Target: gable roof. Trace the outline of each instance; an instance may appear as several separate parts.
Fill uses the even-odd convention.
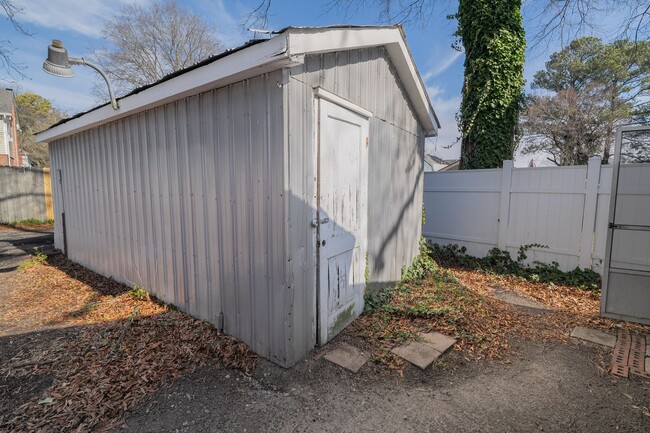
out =
[[[432,164],[434,164],[449,165],[459,160],[457,159],[448,159],[446,160],[439,157],[435,155],[429,154],[425,154],[424,159],[428,162]]]
[[[412,103],[426,136],[435,136],[440,125],[428,97],[425,87],[406,44],[404,33],[400,26],[333,26],[329,27],[288,27],[277,32],[269,39],[251,41],[239,47],[208,58],[190,67],[170,74],[155,83],[138,88],[118,99],[120,108],[115,110],[107,103],[64,120],[37,134],[37,141],[51,141],[173,101],[289,66],[301,64],[305,55],[381,46],[385,47]]]
[[[13,114],[14,98],[14,93],[12,89],[0,89],[0,113]]]

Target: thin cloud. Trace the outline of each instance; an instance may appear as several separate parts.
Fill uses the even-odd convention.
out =
[[[78,33],[85,36],[96,38],[101,37],[101,30],[105,21],[117,12],[124,4],[143,3],[147,0],[86,0],[82,1],[76,0],[31,0],[27,2],[22,2],[20,7],[24,10],[17,18],[22,22],[34,24],[42,27]]]
[[[435,154],[446,159],[458,158],[460,153],[460,145],[455,143],[460,134],[458,130],[456,119],[455,117],[460,107],[461,99],[460,95],[448,98],[444,98],[444,89],[434,86],[427,88],[432,102],[433,107],[440,121],[441,126],[438,137],[428,140],[424,147],[427,154]]]
[[[245,31],[242,26],[245,19],[238,17],[238,13],[244,16],[246,9],[237,2],[228,2],[227,4],[222,0],[215,0],[211,1],[199,1],[195,6],[204,18],[208,19],[215,29],[215,37],[227,48],[232,48],[241,45],[248,40],[252,38],[252,34]]]
[[[425,82],[432,78],[433,78],[441,74],[451,67],[456,61],[457,59],[461,57],[463,53],[458,51],[454,50],[452,54],[442,61],[437,64],[436,67],[428,71],[423,75],[423,79]]]

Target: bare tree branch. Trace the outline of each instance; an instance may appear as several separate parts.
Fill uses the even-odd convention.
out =
[[[599,28],[602,23],[603,18],[611,14],[621,15],[625,17],[618,30],[617,38],[630,38],[636,41],[647,38],[650,34],[650,4],[645,0],[546,0],[542,10],[537,16],[531,17],[544,23],[534,29],[530,29],[533,33],[533,42],[530,46],[534,47],[554,37],[566,42]]]
[[[0,40],[0,68],[4,70],[11,79],[22,78],[27,77],[24,73],[25,65],[18,63],[13,60],[13,54],[16,50],[11,45],[11,40]],[[15,0],[0,0],[0,7],[13,27],[18,33],[28,36],[32,36],[17,20],[17,16],[24,12],[23,8],[19,7]],[[6,79],[6,77],[0,77]]]
[[[135,88],[156,82],[168,74],[185,68],[221,51],[222,46],[215,36],[213,31],[203,19],[181,6],[174,0],[154,2],[146,6],[135,4],[126,6],[105,24],[103,34],[110,46],[95,51],[94,56],[111,79],[118,94],[123,94]],[[100,96],[104,96],[105,87],[99,82],[94,91]]]

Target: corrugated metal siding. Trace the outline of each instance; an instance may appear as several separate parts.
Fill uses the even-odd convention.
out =
[[[219,312],[224,311],[226,332],[250,344],[254,351],[280,364],[289,366],[303,357],[316,342],[315,233],[309,224],[315,215],[314,128],[313,86],[323,87],[375,113],[370,125],[369,234],[369,261],[372,282],[383,284],[399,279],[401,270],[415,256],[421,229],[423,134],[384,49],[376,48],[332,54],[306,56],[306,66],[281,71],[181,100],[51,143],[57,247],[64,248],[60,214],[66,213],[68,253],[71,259],[128,284],[141,284],[161,299],[216,324]],[[63,184],[58,183],[58,169],[62,171]]]
[[[424,135],[397,75],[383,47],[305,56],[305,63],[292,69],[292,79],[289,84],[292,106],[302,99],[301,110],[291,109],[289,115],[290,152],[306,153],[303,159],[308,165],[290,164],[290,170],[299,170],[295,177],[308,180],[304,183],[296,182],[291,185],[292,195],[307,203],[313,203],[314,169],[311,152],[314,132],[312,115],[313,87],[320,86],[372,112],[373,116],[370,121],[370,137],[368,209],[368,238],[370,277],[373,285],[380,286],[399,280],[403,266],[408,266],[417,253],[422,220]],[[305,213],[291,228],[292,233],[313,232]],[[306,270],[303,275],[305,284],[313,280],[310,271]]]
[[[292,332],[290,314],[294,301],[291,295],[292,285],[285,281],[285,253],[284,96],[281,71],[272,73],[161,106],[51,143],[51,152],[56,220],[55,245],[63,249],[60,212],[66,213],[68,255],[72,260],[125,283],[141,285],[166,302],[172,303],[191,314],[216,324],[220,312],[224,311],[226,332],[246,342],[258,353],[282,365],[289,365],[296,360],[286,333]],[[58,169],[62,172],[62,185],[58,181]]]

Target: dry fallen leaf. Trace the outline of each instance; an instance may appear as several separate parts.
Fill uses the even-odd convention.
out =
[[[65,337],[33,347],[30,353],[22,353],[0,366],[0,374],[6,377],[25,378],[46,373],[53,377],[53,382],[46,392],[48,397],[41,399],[34,398],[12,412],[0,415],[0,430],[14,432],[24,431],[26,425],[30,431],[49,432],[74,431],[107,431],[122,424],[124,415],[154,392],[182,375],[208,363],[221,363],[250,375],[257,359],[247,346],[231,337],[218,335],[212,326],[151,299],[135,299],[125,286],[95,273],[58,255],[44,264],[20,271],[15,278],[11,302],[15,313],[9,320],[20,321],[23,314],[39,314],[57,327],[75,325]]]

